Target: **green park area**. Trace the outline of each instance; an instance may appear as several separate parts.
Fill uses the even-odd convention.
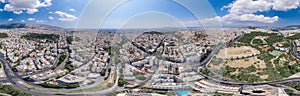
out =
[[[246,49],[245,53],[241,52],[233,55],[238,57],[224,58],[218,58],[218,53],[212,60],[208,67],[216,73],[221,74],[225,77],[236,81],[243,82],[256,82],[271,81],[280,80],[288,77],[299,72],[300,72],[300,68],[299,61],[292,56],[289,52],[290,47],[290,43],[288,40],[284,40],[283,36],[277,33],[253,32],[249,33],[245,33],[243,37],[242,37],[234,43],[225,47],[228,48],[238,48],[245,49],[244,45],[245,46],[249,46],[259,51],[259,54],[244,55],[246,52],[250,52]],[[230,52],[228,50],[224,52]],[[230,54],[226,53],[224,54]],[[225,57],[227,56],[222,56]]]
[[[287,37],[289,40],[296,40],[300,39],[300,33],[295,33],[294,35]]]
[[[264,38],[262,37],[267,37],[264,39],[267,43],[267,44],[271,45],[276,42],[282,41],[283,37],[284,36],[279,35],[279,33],[273,33],[257,32],[252,32],[250,33],[245,33],[243,37],[238,40],[238,42],[248,44],[250,44],[252,40],[257,39],[261,37]]]
[[[20,37],[24,39],[36,41],[41,40],[47,40],[49,42],[57,42],[58,41],[60,36],[56,34],[44,34],[32,33],[28,33]]]

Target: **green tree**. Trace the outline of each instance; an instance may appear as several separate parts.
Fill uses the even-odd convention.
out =
[[[118,86],[124,86],[125,83],[126,85],[127,81],[128,80],[126,80],[122,77],[123,78],[119,78],[118,81]]]

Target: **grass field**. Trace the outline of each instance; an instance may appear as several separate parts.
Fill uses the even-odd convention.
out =
[[[217,55],[217,58],[225,58],[229,59],[230,58],[245,57],[254,55],[259,54],[260,54],[260,51],[255,49],[256,48],[253,48],[249,46],[243,46],[239,47],[230,47],[222,49],[221,49]]]

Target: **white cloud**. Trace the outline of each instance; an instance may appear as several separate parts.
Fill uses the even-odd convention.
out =
[[[270,7],[273,5],[269,2],[272,0],[255,0],[257,1],[249,0],[237,0],[235,1],[229,5],[227,6],[222,7],[225,8],[229,8],[229,12],[233,14],[244,14],[256,12],[262,12],[270,10]]]
[[[72,12],[73,12],[77,11],[76,10],[72,8],[70,9],[68,10]]]
[[[4,9],[0,9],[0,12],[4,11],[2,10]]]
[[[51,11],[47,13],[51,14],[54,12]]]
[[[236,14],[227,14],[227,15],[220,17],[222,16],[218,16],[214,18],[210,18],[204,19],[203,18],[202,23],[210,25],[208,24],[211,22],[219,22],[223,24],[231,24],[235,22],[252,22],[269,23],[273,23],[278,21],[279,19],[279,17],[277,16],[271,17],[267,17],[263,15],[247,14],[238,15]]]
[[[64,12],[60,11],[56,11],[55,14],[57,14],[61,17],[57,19],[61,20],[59,21],[69,22],[73,21],[77,19],[78,18],[70,14],[68,14]]]
[[[8,3],[4,5],[4,10],[6,11],[10,11],[16,13],[17,13],[21,11],[25,11],[29,14],[33,14],[37,12],[38,12],[38,8],[43,7],[48,7],[52,5],[51,1],[53,0],[43,0],[45,1],[37,0],[7,0]]]
[[[15,11],[12,13],[17,14],[22,14],[24,12],[21,10],[19,11]]]
[[[29,18],[26,20],[30,21],[34,21],[36,19],[34,18]]]
[[[13,20],[14,19],[10,18],[9,17],[8,22],[12,22]]]
[[[270,16],[270,17],[258,14],[256,14],[254,13],[261,12],[265,12],[273,10],[280,11],[287,11],[289,10],[298,8],[300,5],[300,0],[236,0],[227,6],[225,6],[220,10],[228,9],[229,14],[222,16],[218,16],[213,18],[209,18],[202,20],[202,22],[207,23],[215,21],[215,22],[218,21],[223,24],[238,24],[242,22],[244,24],[256,22],[257,23],[273,23],[279,21],[280,18],[277,16]]]
[[[33,14],[39,11],[38,10],[38,9],[27,9],[27,13],[29,14]]]
[[[49,16],[48,19],[52,20],[55,19],[51,16]]]
[[[25,20],[21,20],[21,22],[25,22]]]
[[[2,2],[3,3],[6,1],[4,0],[0,0],[0,4]]]
[[[269,23],[273,23],[279,20],[279,17],[278,16],[270,17],[266,17],[263,15],[248,14],[245,14],[235,17],[239,19],[236,20],[245,21],[251,21],[249,22],[253,21],[256,22]]]
[[[232,14],[245,14],[259,12],[263,12],[271,10],[283,11],[287,11],[291,9],[295,9],[299,7],[300,5],[300,0],[237,0],[227,6],[225,6],[221,9],[228,8],[230,9],[228,11]]]
[[[300,0],[274,0],[273,4],[273,8],[274,10],[285,11],[292,9],[295,9],[299,7],[300,5]]]
[[[37,23],[43,23],[47,21],[41,20],[36,20]]]

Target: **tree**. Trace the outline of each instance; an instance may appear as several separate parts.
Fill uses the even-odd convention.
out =
[[[71,64],[66,64],[65,66],[65,70],[66,69],[70,71],[72,71],[76,69],[75,66],[74,66]]]
[[[250,66],[245,69],[249,72],[249,73],[254,72],[257,70],[255,66],[253,65]]]
[[[68,38],[67,36],[67,42],[68,44],[72,44],[73,40],[73,36],[69,36]]]
[[[7,38],[8,36],[8,34],[6,33],[0,33],[0,38]]]
[[[127,82],[127,80],[126,80],[122,77],[118,79],[118,86],[124,86]]]
[[[59,57],[59,61],[58,64],[60,65],[67,57],[67,55],[62,55]]]
[[[145,80],[147,78],[143,75],[142,75],[138,74],[140,75],[135,75],[135,78],[141,80]]]
[[[38,41],[36,40],[42,39],[46,40],[50,42],[57,42],[58,41],[60,36],[56,34],[45,34],[31,33],[27,33],[26,35],[22,35],[21,38],[29,40]]]
[[[104,69],[102,69],[100,73],[101,76],[105,76],[106,70]]]
[[[0,85],[0,92],[2,93],[9,94],[15,96],[33,96],[33,94],[30,94],[20,90],[16,89],[14,86],[10,85]]]

